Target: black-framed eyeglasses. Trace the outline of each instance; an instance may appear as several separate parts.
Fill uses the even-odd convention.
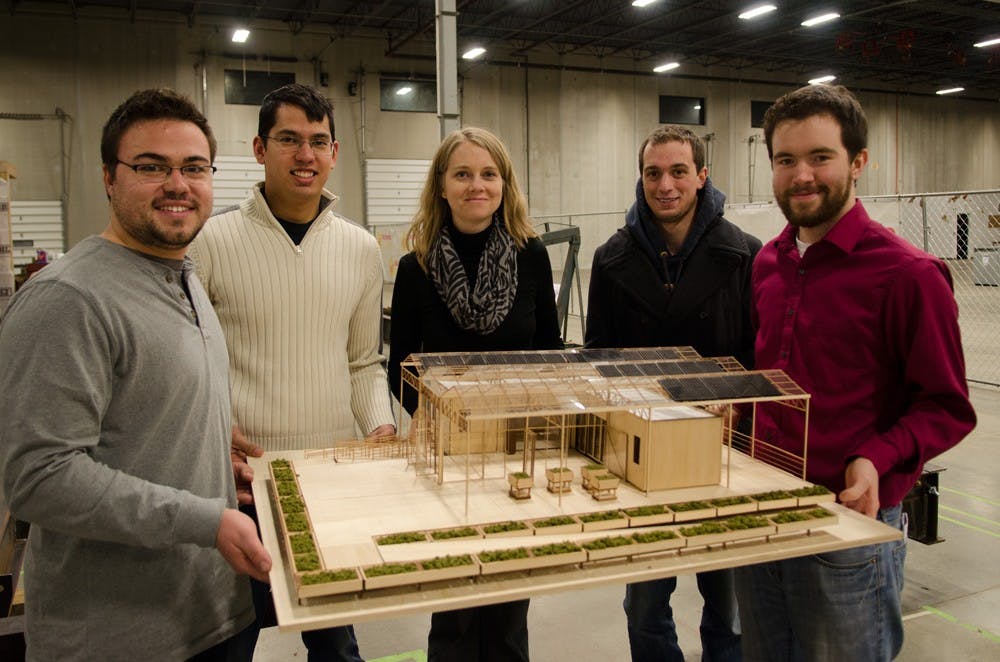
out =
[[[276,144],[282,151],[291,152],[299,150],[303,144],[308,144],[314,153],[328,153],[332,152],[333,138],[322,136],[305,139],[295,135],[283,134],[276,136],[264,135],[258,136],[263,140],[269,140]]]
[[[200,164],[190,164],[178,167],[157,163],[147,163],[131,164],[120,160],[116,160],[118,164],[123,165],[133,170],[139,178],[151,182],[166,182],[173,170],[178,170],[185,179],[191,181],[204,181],[210,179],[218,169],[214,165]]]

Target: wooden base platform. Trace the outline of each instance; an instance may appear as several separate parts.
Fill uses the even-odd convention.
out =
[[[536,536],[458,540],[379,546],[373,536],[418,529],[429,529],[632,507],[655,503],[719,498],[778,489],[795,489],[808,483],[738,454],[724,452],[723,476],[730,484],[645,494],[624,483],[617,488],[617,501],[598,506],[578,481],[566,495],[534,490],[530,499],[515,502],[507,495],[509,458],[477,459],[474,464],[451,459],[443,485],[437,485],[430,476],[420,476],[402,460],[344,463],[306,457],[300,452],[266,454],[264,458],[251,460],[256,476],[253,486],[264,544],[275,561],[270,577],[280,630],[303,630],[396,617],[407,614],[455,609],[607,584],[619,584],[793,557],[898,539],[900,532],[837,505],[826,505],[838,514],[838,524],[808,534],[795,533],[708,547],[494,575],[312,598],[302,605],[296,597],[294,579],[279,541],[267,481],[267,462],[282,456],[294,462],[326,568],[361,566],[475,552],[493,548],[539,544],[542,539]],[[617,532],[613,529],[559,535],[559,539],[581,543]],[[576,468],[587,460],[575,456],[550,461]],[[545,466],[535,466],[536,475],[543,476]],[[463,480],[469,470],[474,480]]]

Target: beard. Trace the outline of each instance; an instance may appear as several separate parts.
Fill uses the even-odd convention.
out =
[[[194,224],[169,224],[157,223],[154,209],[143,209],[112,198],[111,204],[123,230],[141,245],[159,249],[172,250],[180,249],[189,245],[199,233],[207,219],[207,215],[197,200],[193,210],[197,219]],[[169,203],[169,197],[165,200]]]
[[[790,188],[780,193],[776,193],[776,200],[779,207],[790,224],[795,226],[808,228],[815,227],[836,219],[852,195],[853,179],[849,172],[847,177],[840,185],[830,186],[818,183],[811,187]],[[818,206],[811,210],[796,210],[793,206],[792,196],[804,192],[816,192],[822,197]]]

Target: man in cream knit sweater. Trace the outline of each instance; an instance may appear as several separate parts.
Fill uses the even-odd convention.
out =
[[[230,357],[234,419],[234,450],[256,454],[255,445],[269,451],[322,448],[359,435],[377,436],[395,433],[381,347],[382,266],[378,247],[373,235],[333,211],[336,196],[323,188],[338,156],[331,103],[313,88],[292,83],[267,94],[260,108],[258,134],[253,140],[254,156],[265,167],[265,182],[256,184],[244,202],[210,219],[190,251],[225,333]],[[352,626],[302,633],[311,660],[361,660]],[[270,604],[261,584],[254,587],[260,625],[269,625],[262,613]]]

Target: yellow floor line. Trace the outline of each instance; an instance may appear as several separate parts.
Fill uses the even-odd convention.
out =
[[[976,634],[978,634],[995,643],[1000,643],[1000,637],[986,629],[978,627],[974,625],[960,622],[958,618],[948,613],[925,604],[922,608],[929,612]]]
[[[988,499],[977,495],[946,487],[939,488],[941,492],[958,494],[959,495],[987,503],[991,505],[1000,506],[1000,502]]]
[[[941,515],[939,515],[939,519],[973,530],[983,533],[993,537],[1000,538],[1000,533],[994,532],[984,528],[975,526]]]
[[[959,514],[968,518],[984,522],[993,525],[1000,526],[1000,521],[993,520],[972,514],[966,511],[941,505],[939,505],[939,509]]]

